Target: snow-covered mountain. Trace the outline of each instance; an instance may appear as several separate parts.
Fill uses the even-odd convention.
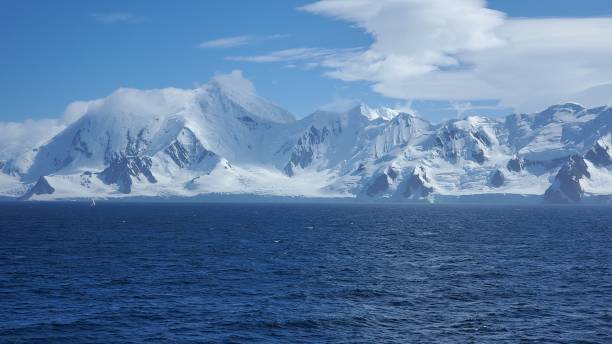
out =
[[[0,147],[0,196],[29,199],[113,198],[134,196],[179,197],[214,194],[355,198],[361,200],[417,201],[510,200],[524,199],[553,202],[610,202],[612,193],[612,107],[588,109],[573,103],[555,105],[539,113],[511,115],[500,119],[473,116],[434,124],[412,114],[385,108],[375,109],[362,105],[341,113],[319,111],[299,121],[283,109],[258,96],[252,84],[238,72],[214,78],[211,82],[195,89],[172,89],[150,90],[120,89],[103,99],[84,103],[81,116],[50,139],[46,138],[32,147]]]

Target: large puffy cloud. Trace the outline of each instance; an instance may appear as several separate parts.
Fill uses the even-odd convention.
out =
[[[371,45],[360,50],[346,51],[335,54],[329,49],[301,48],[310,53],[296,56],[275,52],[254,57],[240,57],[242,61],[271,62],[302,60],[305,65],[323,67],[328,76],[347,81],[369,81],[376,92],[391,98],[454,101],[466,101],[483,99],[500,100],[502,105],[514,107],[519,111],[535,111],[554,103],[573,100],[582,101],[591,106],[611,103],[612,98],[607,91],[611,89],[612,77],[612,18],[558,18],[520,19],[508,18],[501,12],[488,9],[483,0],[322,0],[300,8],[305,11],[346,21],[362,29],[373,38]]]
[[[404,99],[458,100],[481,99],[500,99],[502,103],[525,111],[536,110],[551,103],[578,99],[597,105],[610,102],[612,98],[598,86],[612,82],[612,46],[608,43],[612,32],[612,18],[600,18],[506,19],[501,13],[487,9],[484,0],[360,0],[356,1],[324,0],[304,7],[308,11],[353,22],[373,36],[374,41],[367,51],[349,58],[328,61],[325,65],[332,68],[329,75],[346,80],[366,80],[374,82],[374,89],[383,95]]]
[[[441,66],[455,67],[461,64],[455,55],[462,52],[478,51],[502,45],[503,41],[494,32],[503,22],[503,13],[484,8],[484,2],[479,0],[340,0],[323,0],[301,8],[312,13],[331,16],[355,23],[373,37],[374,41],[367,51],[336,61],[330,61],[329,65],[337,67],[329,74],[345,80],[370,80],[375,81],[400,80],[434,71]]]
[[[52,138],[61,131],[84,115],[91,107],[100,103],[100,100],[92,101],[77,101],[68,105],[62,116],[58,118],[38,119],[36,120],[30,119],[20,122],[0,122],[0,154],[0,161],[13,159],[21,155],[22,160],[28,158],[33,149],[43,144]],[[28,161],[14,161],[15,167],[22,168],[21,164],[26,164]]]
[[[600,91],[602,86],[612,81],[612,46],[607,42],[612,32],[612,19],[531,19],[509,20],[497,30],[499,36],[508,42],[502,46],[475,52],[459,53],[458,57],[467,67],[454,70],[446,70],[442,68],[411,78],[379,80],[374,86],[375,90],[388,96],[402,98],[410,97],[426,99],[446,100],[479,99],[500,99],[506,105],[513,106],[520,110],[528,111],[537,110],[552,103],[577,100],[592,106],[611,103],[612,96]]]

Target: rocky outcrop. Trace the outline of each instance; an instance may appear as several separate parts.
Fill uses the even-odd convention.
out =
[[[364,163],[359,163],[358,167],[352,172],[352,175],[357,175],[365,172],[366,171],[366,167]]]
[[[501,187],[504,183],[505,182],[505,178],[503,172],[498,169],[496,169],[489,175],[488,180],[488,185],[495,188]]]
[[[200,170],[202,169],[198,167],[210,167],[212,166],[200,166],[205,160],[210,159],[215,160],[214,163],[218,162],[218,158],[216,154],[204,148],[204,147],[191,130],[185,127],[178,135],[177,137],[164,151],[172,160],[175,164],[182,168],[192,168]],[[210,165],[214,164],[206,164]]]
[[[378,195],[388,190],[392,182],[396,180],[398,176],[398,172],[393,169],[392,167],[388,167],[383,173],[374,178],[367,188],[366,190],[366,194],[371,197]]]
[[[45,176],[41,176],[38,180],[21,198],[23,200],[29,200],[32,196],[37,195],[54,194],[55,190],[49,183]]]
[[[602,140],[599,140],[594,146],[594,147],[585,154],[585,158],[597,166],[607,166],[612,165],[612,148]]]
[[[56,189],[54,197],[88,197],[97,192],[112,197],[122,196],[117,190],[130,195],[184,196],[215,192],[324,197],[390,198],[397,201],[426,198],[430,200],[511,194],[542,200],[546,189],[550,187],[547,198],[552,201],[570,201],[612,194],[612,143],[611,138],[612,110],[606,107],[587,110],[575,104],[564,104],[536,113],[509,116],[506,120],[474,116],[453,119],[434,124],[410,114],[392,110],[372,110],[362,106],[343,112],[319,111],[295,122],[282,111],[253,94],[243,94],[229,82],[224,86],[215,84],[192,90],[169,89],[149,91],[122,89],[88,108],[85,114],[55,135],[25,142],[13,142],[0,148],[0,195],[23,195],[43,175]],[[235,166],[231,167],[226,159],[230,159]],[[581,155],[570,159],[571,154]]]
[[[478,148],[474,150],[471,153],[472,160],[482,165],[486,160],[484,150]]]
[[[508,161],[507,166],[506,166],[509,171],[514,172],[520,172],[523,170],[525,162],[524,159],[517,156],[514,156],[513,158]]]
[[[72,144],[72,149],[75,151],[80,153],[84,155],[88,158],[91,158],[93,155],[86,141],[86,140],[83,139],[82,134],[82,130],[79,129],[75,134],[73,137],[71,144]]]
[[[127,194],[131,192],[133,182],[133,178],[140,180],[145,179],[150,183],[156,183],[157,181],[150,169],[152,165],[152,161],[151,158],[146,156],[140,157],[131,156],[131,157],[121,156],[114,159],[109,166],[97,176],[107,185],[116,184],[118,187],[119,192]]]
[[[372,197],[380,194],[388,190],[389,186],[390,186],[389,179],[387,175],[383,173],[373,179],[373,180],[367,188],[366,193],[368,196]]]
[[[490,148],[492,144],[491,139],[484,131],[475,129],[468,131],[458,128],[453,124],[449,124],[440,129],[437,136],[434,141],[440,155],[453,164],[462,159],[473,161],[481,165],[486,162],[486,150]]]
[[[237,118],[241,123],[251,130],[256,130],[260,123],[249,116],[242,116]]]
[[[296,145],[293,150],[289,161],[285,166],[283,170],[289,176],[294,176],[294,168],[306,168],[313,162],[317,149],[318,145],[324,142],[330,133],[329,129],[326,127],[319,129],[312,125],[298,140]]]
[[[452,163],[456,163],[458,158],[458,154],[457,149],[455,146],[455,142],[459,137],[460,133],[459,131],[447,126],[442,128],[439,133],[435,139],[435,143],[442,157]]]
[[[20,177],[24,175],[21,172],[17,167],[13,166],[13,160],[10,160],[6,161],[0,161],[0,173],[3,173],[12,176],[18,176]]]
[[[406,188],[404,192],[404,196],[411,199],[419,199],[426,198],[434,192],[434,187],[432,186],[430,181],[423,166],[420,166],[415,168],[411,175],[409,177],[406,182]]]
[[[590,174],[587,165],[582,157],[578,155],[574,155],[569,158],[567,162],[558,172],[553,183],[546,191],[544,196],[546,201],[552,203],[579,203],[585,193],[580,183],[581,179],[586,178],[590,178]]]

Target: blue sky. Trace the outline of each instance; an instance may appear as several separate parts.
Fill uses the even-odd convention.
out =
[[[182,1],[55,1],[1,0],[0,23],[0,121],[21,121],[28,118],[59,117],[71,101],[101,98],[120,87],[151,88],[176,87],[189,88],[208,81],[213,75],[239,69],[255,84],[260,94],[301,117],[320,107],[339,108],[356,101],[364,101],[376,106],[385,105],[413,108],[423,116],[435,121],[460,114],[475,113],[502,114],[512,111],[514,102],[528,104],[531,100],[525,97],[511,97],[499,105],[497,100],[485,100],[497,97],[497,93],[485,94],[482,100],[465,93],[469,99],[448,101],[435,92],[425,92],[414,98],[407,94],[388,90],[390,86],[410,83],[408,88],[425,89],[430,85],[415,83],[413,79],[389,80],[378,74],[366,75],[360,70],[350,75],[341,67],[328,65],[338,61],[337,55],[350,48],[367,48],[377,41],[364,30],[378,31],[377,18],[354,18],[351,9],[324,8],[305,10],[296,9],[315,1],[240,1],[236,0]],[[493,0],[488,2],[488,7],[505,13],[509,19],[516,17],[540,18],[561,17],[574,19],[612,16],[612,4],[603,0],[556,0],[523,1]],[[276,52],[288,49],[311,49],[319,55],[328,48],[333,58],[310,57],[302,55],[266,62],[255,61],[252,57],[272,56]],[[576,80],[579,85],[596,86],[607,82],[603,78]],[[548,99],[555,100],[566,96],[567,90],[550,93]],[[465,60],[489,66],[481,57],[466,56]],[[601,62],[592,68],[606,69],[601,75],[607,75],[607,64]],[[608,30],[607,23],[594,23],[601,30]],[[567,26],[562,23],[552,23],[549,30],[554,31],[556,25]],[[380,35],[388,35],[391,42],[394,37],[383,30]],[[229,39],[215,43],[211,40]],[[521,28],[510,32],[523,32]]]

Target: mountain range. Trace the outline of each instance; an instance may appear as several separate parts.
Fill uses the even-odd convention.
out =
[[[426,202],[469,201],[580,203],[611,203],[612,195],[612,107],[585,108],[575,103],[557,104],[537,113],[514,114],[499,118],[472,116],[434,124],[413,114],[386,108],[371,108],[363,104],[344,112],[319,111],[299,120],[287,111],[257,95],[252,83],[237,73],[217,78],[196,89],[169,89],[150,90],[120,89],[105,98],[85,103],[77,119],[52,136],[34,144],[0,147],[0,196],[9,199],[47,200],[89,198],[156,197],[203,197],[218,195],[239,195],[310,198],[344,198],[368,201]]]

